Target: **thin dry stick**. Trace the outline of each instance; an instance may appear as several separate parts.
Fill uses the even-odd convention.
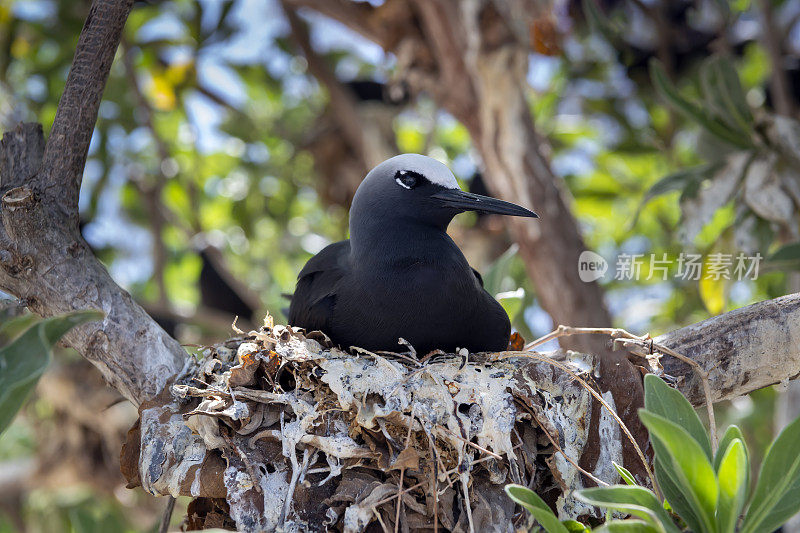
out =
[[[286,498],[280,515],[279,522],[283,526],[285,526],[285,522],[291,511],[291,506],[296,485],[301,473],[307,469],[309,461],[310,449],[305,447],[304,452],[302,467],[298,468],[296,457],[293,446],[292,459],[292,474]]]
[[[444,430],[449,434],[465,443],[490,456],[498,460],[502,460],[502,456],[492,452],[487,449],[476,444],[462,437],[450,430],[446,427],[441,425],[436,426]]]
[[[422,487],[426,482],[422,481],[412,486],[382,500],[374,504],[374,507],[378,507],[393,500],[395,498],[399,497],[412,491]],[[483,457],[472,462],[473,466],[491,459],[491,457]],[[458,467],[445,471],[443,475],[448,476],[454,473],[458,473],[459,467]],[[521,444],[514,447],[514,450],[518,449],[523,446]]]
[[[708,374],[696,361],[665,346],[655,343],[650,339],[643,339],[632,336],[632,339],[625,339],[621,340],[623,345],[627,347],[629,343],[643,347],[651,353],[655,351],[660,352],[680,360],[691,366],[700,377],[703,388],[708,418],[709,418],[709,427],[713,452],[716,453],[718,446],[717,431],[710,386],[708,378]]]
[[[627,427],[618,415],[602,397],[600,394],[591,387],[581,378],[565,365],[549,358],[533,352],[508,352],[503,356],[498,359],[504,359],[512,357],[530,357],[552,365],[564,371],[574,379],[594,397],[604,407],[605,407],[621,428],[633,446],[642,463],[649,478],[655,490],[661,495],[647,460],[635,439]]]
[[[434,512],[434,533],[438,533],[438,464],[439,458],[436,452],[434,439],[430,433],[426,430],[425,432],[428,439],[433,461],[432,460],[433,480]],[[466,502],[468,506],[470,504]]]
[[[595,476],[581,467],[565,452],[550,434],[542,423],[538,419],[537,415],[531,410],[531,414],[537,422],[540,428],[557,451],[571,464],[580,472],[596,483],[600,486],[608,486],[609,484]]]
[[[406,449],[408,449],[410,445],[410,441],[414,420],[414,411],[416,404],[413,404],[410,416],[410,423],[409,423],[407,435],[405,443]],[[395,517],[396,518],[394,532],[397,533],[399,528],[399,524],[402,502],[402,497],[398,498],[398,499]],[[398,494],[402,489],[405,470],[405,466],[401,470],[398,485]]]
[[[629,343],[643,347],[651,353],[657,351],[674,357],[690,365],[701,378],[709,421],[712,450],[716,452],[718,445],[716,425],[708,373],[694,360],[662,345],[655,344],[649,335],[637,336],[623,329],[617,328],[585,328],[560,325],[557,329],[525,346],[523,350],[527,351],[546,342],[560,337],[581,334],[600,334],[609,335],[615,342],[620,342],[627,348]],[[643,354],[632,352],[639,356]]]
[[[471,507],[469,499],[468,480],[468,472],[464,472],[459,476],[462,486],[464,498],[464,501],[467,513],[468,522],[470,530],[470,533],[475,533]]]
[[[383,519],[380,513],[375,505],[374,504],[371,508],[371,509],[373,513],[376,517],[381,526],[382,529],[384,533],[390,533],[388,528],[383,520]],[[395,533],[397,532],[397,529],[395,529]]]

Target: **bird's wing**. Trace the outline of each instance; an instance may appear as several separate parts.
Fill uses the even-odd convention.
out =
[[[472,268],[471,269],[475,277],[479,283],[481,287],[485,287],[484,286],[483,280],[481,275],[476,269]]]
[[[349,257],[350,249],[349,239],[329,245],[309,260],[299,274],[296,287],[291,299],[289,314],[289,321],[291,325],[304,328],[309,331],[316,330],[328,331],[336,301],[336,289],[347,268],[346,262]]]

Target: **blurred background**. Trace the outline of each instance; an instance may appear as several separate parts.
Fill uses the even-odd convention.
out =
[[[403,46],[405,32],[431,31],[431,16],[419,2],[328,2],[331,18],[307,6],[325,2],[254,0],[136,1],[105,92],[83,180],[80,202],[82,233],[115,280],[188,348],[228,337],[234,316],[243,329],[260,324],[267,311],[281,323],[296,276],[307,259],[330,243],[347,237],[347,212],[352,195],[368,168],[399,152],[425,153],[450,165],[465,190],[509,197],[508,184],[497,177],[495,155],[475,134],[485,130],[482,101],[504,96],[509,81],[498,67],[495,81],[464,103],[460,84],[449,86],[436,51]],[[591,311],[569,322],[574,310],[558,308],[559,289],[530,281],[540,270],[539,246],[562,246],[559,232],[530,235],[508,229],[504,220],[469,213],[457,217],[449,231],[512,317],[514,327],[529,341],[552,330],[555,322],[581,326],[588,315],[609,317],[614,326],[655,335],[757,301],[799,291],[800,122],[800,0],[552,0],[527,13],[520,79],[509,77],[525,103],[526,144],[552,189],[562,191],[565,245],[592,250],[607,260],[608,270],[581,303]],[[124,487],[117,455],[136,413],[79,355],[62,349],[38,386],[35,397],[0,440],[0,532],[155,531],[165,502]],[[7,131],[20,121],[39,121],[49,130],[90,2],[86,0],[4,0],[0,5],[0,127]],[[753,450],[763,448],[784,419],[800,414],[789,385],[763,390],[720,408],[721,424],[737,422],[745,428]],[[11,338],[28,320],[16,301],[5,299],[2,336]],[[758,276],[735,276],[736,254],[760,258]],[[360,27],[357,20],[371,8],[392,16],[393,25]],[[684,275],[681,254],[701,254],[699,280]],[[733,257],[729,277],[713,275],[715,253]],[[620,259],[640,255],[639,276],[620,275]],[[554,200],[532,196],[530,206],[546,218]],[[578,264],[563,264],[579,296]],[[179,526],[188,500],[179,499],[172,523]],[[520,2],[512,1],[496,15],[510,20]],[[475,30],[491,46],[490,21]],[[513,137],[502,137],[498,151],[513,149]],[[668,260],[658,271],[649,255]],[[571,239],[572,226],[584,243]]]

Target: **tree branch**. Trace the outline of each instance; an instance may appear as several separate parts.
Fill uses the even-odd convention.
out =
[[[376,13],[382,8],[372,6],[367,3],[357,3],[350,0],[288,0],[284,3],[286,7],[301,8],[309,8],[343,24],[354,31],[384,47],[389,45],[387,38],[386,26],[382,27],[381,20],[388,23],[390,19],[386,17],[376,17]]]
[[[124,26],[134,0],[94,0],[80,35],[73,63],[68,76],[64,92],[61,97],[45,151],[43,164],[44,174],[42,181],[45,192],[60,206],[63,213],[70,216],[70,222],[77,226],[77,209],[80,186],[89,146],[97,118],[99,105]]]
[[[782,45],[780,39],[782,33],[776,24],[773,16],[771,0],[760,0],[759,4],[762,41],[770,58],[771,70],[771,80],[770,85],[773,95],[775,110],[779,115],[792,116],[793,112],[792,99],[783,66]]]
[[[105,319],[75,328],[65,336],[65,341],[99,368],[108,382],[136,405],[158,393],[170,378],[182,368],[187,356],[178,343],[170,337],[113,281],[79,234],[77,202],[82,174],[104,87],[133,0],[95,0],[81,34],[75,56],[57,112],[49,141],[45,147],[41,125],[24,123],[4,135],[0,145],[0,219],[0,289],[16,296],[33,311],[45,317],[77,309],[99,309],[106,313]]]
[[[359,121],[354,98],[347,88],[337,79],[335,74],[325,63],[312,47],[306,25],[286,0],[281,0],[281,4],[290,26],[293,39],[301,50],[306,59],[310,73],[328,90],[331,109],[344,134],[345,138],[359,158],[367,171],[378,162],[371,162],[367,156],[362,136],[362,131]]]
[[[706,370],[715,402],[744,395],[766,386],[795,379],[800,375],[800,293],[758,303],[729,312],[657,337],[655,341],[695,360]],[[682,392],[697,406],[704,402],[700,380],[688,365],[669,357],[663,357],[661,362],[667,374],[684,377],[684,381],[680,386]]]

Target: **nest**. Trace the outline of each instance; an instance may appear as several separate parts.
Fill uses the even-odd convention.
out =
[[[188,527],[233,527],[246,531],[336,531],[397,530],[510,531],[525,526],[528,516],[503,493],[505,483],[518,483],[531,487],[564,516],[588,515],[594,512],[568,496],[585,482],[578,461],[586,450],[591,401],[588,392],[560,369],[539,358],[509,354],[447,354],[435,352],[419,359],[410,346],[407,354],[338,350],[323,334],[272,324],[268,317],[265,326],[205,349],[158,398],[141,406],[139,423],[131,432],[123,454],[123,470],[131,486],[140,485],[153,494],[191,495],[197,498],[189,510]],[[612,460],[621,462],[621,450],[604,448],[592,474],[608,479]],[[613,432],[616,426],[609,421],[604,430]],[[619,443],[618,435],[604,435]]]

